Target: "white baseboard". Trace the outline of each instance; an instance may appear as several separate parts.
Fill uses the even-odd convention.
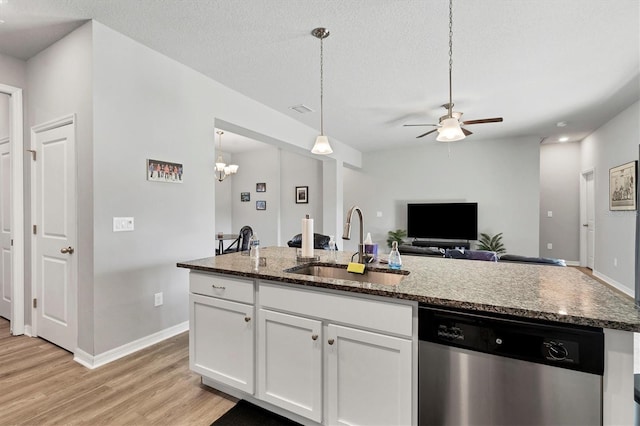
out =
[[[565,261],[566,265],[569,266],[580,266],[580,261]]]
[[[611,286],[629,296],[633,298],[634,296],[634,291],[613,279],[597,271],[593,270],[593,275],[598,278],[604,281]]]
[[[25,325],[24,328],[24,334],[29,337],[33,337],[32,332],[32,326],[30,325]]]
[[[189,321],[185,322],[131,342],[103,353],[94,356],[76,347],[74,354],[74,360],[87,368],[94,369],[140,350],[186,331],[189,329]]]

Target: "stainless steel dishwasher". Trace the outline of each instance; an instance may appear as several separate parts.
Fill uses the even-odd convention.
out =
[[[604,366],[604,336],[602,329],[524,321],[421,306],[419,312],[419,425],[602,425],[602,378]]]

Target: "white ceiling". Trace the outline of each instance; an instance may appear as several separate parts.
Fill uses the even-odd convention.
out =
[[[414,138],[429,128],[403,127],[404,123],[435,123],[445,110],[439,106],[448,101],[448,2],[444,0],[4,0],[0,1],[0,53],[26,60],[88,19],[94,19],[250,97],[315,128],[319,129],[319,41],[309,33],[319,25],[329,28],[331,35],[325,42],[325,133],[363,152],[397,146],[412,146],[435,143],[435,134],[419,139]],[[523,136],[535,136],[550,142],[565,134],[575,141],[584,137],[640,97],[640,0],[454,0],[453,101],[466,120],[502,116],[505,122],[467,126],[474,134],[468,140]],[[301,103],[315,111],[301,115],[288,107]],[[560,120],[568,123],[563,129],[555,126]]]

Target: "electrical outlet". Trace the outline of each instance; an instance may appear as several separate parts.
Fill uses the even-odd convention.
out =
[[[547,248],[548,250],[552,250],[553,246],[552,243],[547,243]]]
[[[553,213],[550,209],[548,212],[547,210],[547,217],[551,218],[552,216],[553,218]]]
[[[377,211],[376,214],[377,217],[379,218],[383,216],[382,211]]]
[[[154,306],[157,307],[162,305],[163,303],[163,293],[161,292],[159,293],[155,293],[154,298]]]

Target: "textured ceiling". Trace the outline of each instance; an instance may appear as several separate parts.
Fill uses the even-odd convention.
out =
[[[423,128],[401,127],[405,123],[435,123],[445,110],[439,106],[448,101],[448,1],[442,0],[18,0],[0,4],[0,53],[26,59],[87,20],[92,18],[254,99],[315,128],[319,128],[319,41],[309,34],[314,27],[326,26],[332,34],[325,42],[325,133],[363,152],[397,146],[435,144],[435,134],[416,140]],[[465,141],[527,135],[553,141],[565,134],[578,141],[640,97],[640,2],[636,0],[454,0],[453,101],[465,120],[501,116],[505,122],[467,126],[474,134]],[[302,115],[288,108],[298,104],[305,104],[315,111]],[[567,121],[566,128],[555,127],[558,121]]]

